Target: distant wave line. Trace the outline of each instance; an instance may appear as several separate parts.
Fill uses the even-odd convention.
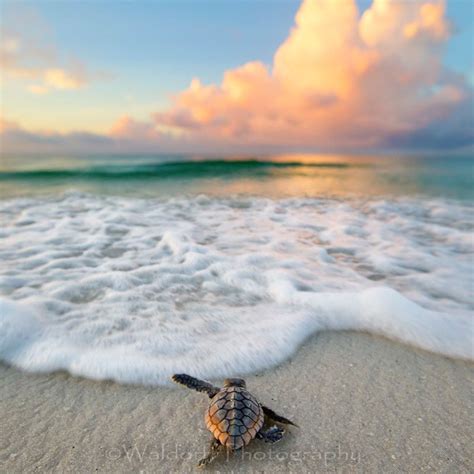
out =
[[[99,179],[119,179],[142,178],[192,177],[236,175],[251,173],[269,174],[273,170],[283,169],[328,168],[340,169],[365,166],[359,163],[355,164],[325,162],[315,163],[293,162],[276,162],[256,160],[207,160],[205,161],[195,161],[152,163],[132,165],[122,165],[112,164],[107,167],[101,166],[67,169],[45,169],[6,171],[0,172],[0,180],[15,179],[43,179],[54,178],[59,179],[76,178]]]

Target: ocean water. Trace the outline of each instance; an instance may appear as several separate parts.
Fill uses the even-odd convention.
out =
[[[305,339],[320,330],[362,330],[455,358],[473,359],[473,161],[468,158],[394,158],[286,156],[232,160],[172,156],[2,157],[0,172],[0,360],[32,372],[61,370],[95,379],[111,379],[126,383],[164,384],[175,371],[208,378],[241,375],[278,364],[294,353]]]

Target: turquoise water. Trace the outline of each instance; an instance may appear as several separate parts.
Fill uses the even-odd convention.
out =
[[[115,155],[71,157],[51,156],[4,156],[0,163],[0,197],[4,198],[43,194],[55,194],[74,190],[106,195],[159,196],[186,194],[204,194],[222,196],[233,194],[244,194],[273,197],[326,196],[332,197],[352,195],[413,196],[420,195],[468,200],[474,200],[473,180],[474,162],[470,157],[430,158],[408,157],[359,157],[300,155],[230,159],[173,155]]]

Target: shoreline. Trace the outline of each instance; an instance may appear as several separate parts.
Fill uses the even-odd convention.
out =
[[[263,403],[298,423],[301,429],[292,428],[280,443],[270,445],[254,441],[246,452],[235,455],[228,460],[220,456],[207,470],[225,472],[354,472],[445,471],[468,472],[474,470],[471,442],[474,436],[474,420],[472,406],[473,366],[471,362],[450,359],[364,333],[344,332],[323,332],[311,337],[292,358],[277,367],[246,377],[249,390]],[[202,421],[207,399],[201,394],[178,387],[150,387],[123,385],[108,381],[99,382],[71,376],[65,372],[50,374],[28,374],[0,364],[0,415],[4,426],[0,434],[0,467],[3,472],[192,472],[211,439]]]

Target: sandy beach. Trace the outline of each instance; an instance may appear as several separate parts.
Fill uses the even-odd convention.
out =
[[[249,389],[263,402],[297,422],[301,429],[293,428],[280,443],[269,445],[255,440],[248,450],[229,459],[220,457],[207,469],[211,472],[472,472],[474,465],[471,442],[473,438],[472,383],[472,364],[443,357],[366,334],[326,332],[310,338],[292,359],[278,367],[246,378]],[[36,472],[192,472],[208,443],[210,435],[204,427],[203,414],[207,401],[206,397],[179,387],[157,387],[127,386],[105,381],[96,382],[60,373],[47,375],[29,374],[1,365],[0,404],[2,427],[0,435],[0,471],[9,473]]]

